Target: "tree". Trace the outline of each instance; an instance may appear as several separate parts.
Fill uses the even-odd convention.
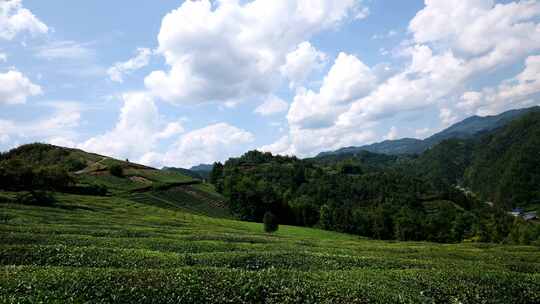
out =
[[[214,185],[216,188],[217,192],[222,193],[223,191],[223,181],[222,183],[224,166],[221,162],[215,162],[211,171],[209,175],[209,179],[210,183]]]
[[[109,169],[110,174],[117,177],[122,177],[124,176],[123,172],[123,168],[118,164],[114,164],[110,166]]]
[[[325,204],[320,207],[320,214],[319,223],[321,227],[321,228],[329,230],[332,226],[332,217],[331,210],[329,206]]]
[[[277,231],[279,226],[277,217],[272,213],[270,212],[266,212],[264,215],[263,219],[264,227],[265,232],[270,233]]]

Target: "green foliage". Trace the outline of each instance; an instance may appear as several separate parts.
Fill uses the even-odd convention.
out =
[[[112,164],[114,165],[110,165],[108,169],[110,174],[117,177],[124,177],[124,172],[123,167],[119,164]]]
[[[209,182],[215,186],[217,191],[221,193],[223,190],[223,185],[222,181],[223,175],[223,170],[224,168],[222,163],[218,162],[215,162],[213,166],[212,170],[209,175]]]
[[[466,168],[470,165],[472,154],[472,141],[456,139],[450,139],[444,141],[423,153],[413,164],[416,174],[432,184],[435,188],[443,191],[455,185],[463,183],[463,178]]]
[[[64,163],[66,164],[64,165],[67,171],[72,172],[78,171],[83,169],[86,168],[86,164],[82,159],[75,157],[72,156],[72,157],[67,158]]]
[[[463,244],[441,245],[418,242],[411,243],[375,241],[322,230],[280,225],[279,230],[271,234],[262,232],[260,224],[199,216],[177,209],[160,207],[161,198],[144,204],[127,198],[57,194],[57,208],[1,203],[2,213],[12,217],[8,222],[0,224],[0,303],[454,303],[538,303],[540,250],[536,247],[483,244]],[[355,208],[351,218],[367,213]],[[14,193],[1,193],[0,197],[13,197]]]
[[[272,213],[270,212],[266,212],[263,217],[264,231],[268,233],[272,233],[278,230],[279,226],[278,220],[276,216]]]
[[[31,191],[29,192],[22,192],[18,193],[15,199],[16,203],[25,205],[42,206],[53,206],[56,202],[56,200],[52,194],[52,193],[44,191]]]
[[[537,200],[540,196],[540,160],[538,156],[540,152],[540,111],[526,115],[522,118],[511,123],[504,128],[479,140],[474,149],[474,158],[471,165],[465,173],[466,184],[474,191],[478,193],[485,199],[494,201],[499,205],[507,208],[526,205]]]
[[[62,166],[53,165],[47,166],[32,166],[24,163],[19,159],[10,159],[0,162],[0,189],[9,190],[61,190],[69,186],[74,182],[72,178]]]

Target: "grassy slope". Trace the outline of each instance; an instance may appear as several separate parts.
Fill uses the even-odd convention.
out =
[[[88,301],[94,303],[311,303],[407,303],[457,302],[470,303],[540,303],[540,248],[472,244],[446,245],[373,241],[347,235],[312,229],[284,226],[274,235],[263,234],[261,224],[242,222],[196,215],[179,209],[162,208],[119,197],[93,197],[58,194],[59,204],[54,207],[23,206],[10,203],[0,203],[0,251],[0,303],[80,303]],[[5,193],[0,196],[13,196]]]

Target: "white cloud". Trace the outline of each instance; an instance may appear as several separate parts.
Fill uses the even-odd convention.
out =
[[[153,98],[146,92],[125,93],[122,97],[124,103],[118,121],[113,129],[101,135],[93,137],[80,144],[76,144],[78,148],[122,159],[126,158],[149,165],[158,166],[173,166],[190,162],[196,163],[199,159],[201,162],[212,161],[212,157],[222,155],[233,156],[225,152],[232,150],[237,151],[243,149],[237,145],[252,139],[252,134],[225,124],[217,124],[181,135],[179,139],[175,137],[185,132],[184,128],[179,121],[164,124]],[[160,152],[160,141],[175,138],[175,142],[164,152]],[[204,151],[206,144],[208,150]]]
[[[290,86],[293,87],[300,85],[305,81],[314,70],[322,68],[325,64],[326,58],[325,54],[315,49],[309,42],[306,41],[299,44],[295,50],[286,55],[286,63],[282,66],[280,68],[281,73],[290,80]]]
[[[370,13],[370,11],[368,7],[363,7],[356,10],[355,19],[360,20],[360,19],[364,19],[368,17]]]
[[[254,112],[263,116],[268,116],[279,113],[286,112],[289,106],[287,102],[276,96],[272,95],[267,98],[266,98],[264,102],[256,108]]]
[[[282,137],[275,143],[261,147],[262,150],[280,154],[295,154],[299,156],[307,156],[319,151],[338,148],[366,142],[373,139],[374,133],[369,129],[370,125],[366,124],[362,129],[357,128],[335,127],[335,121],[341,113],[347,111],[353,101],[364,96],[370,92],[377,83],[377,79],[372,70],[356,57],[345,53],[340,53],[324,79],[318,93],[304,88],[298,89],[287,116],[289,127],[289,134]]]
[[[151,165],[158,166],[174,166],[187,168],[202,163],[211,163],[215,161],[223,161],[230,157],[239,155],[245,152],[248,144],[254,141],[254,136],[249,132],[230,125],[226,123],[219,123],[189,132],[180,137],[178,141],[174,144],[165,153],[149,152],[141,158],[141,162]]]
[[[11,40],[20,33],[25,32],[32,34],[42,34],[48,32],[48,27],[41,21],[29,10],[23,7],[22,0],[5,0],[0,2],[0,39]]]
[[[170,71],[155,71],[146,77],[145,84],[156,96],[173,103],[195,103],[211,101],[225,101],[269,94],[278,85],[279,69],[286,62],[286,55],[301,43],[320,31],[338,26],[343,21],[353,18],[361,9],[358,0],[256,0],[246,3],[234,0],[218,1],[213,4],[208,0],[196,1],[189,0],[164,17],[158,38],[159,44],[158,52],[164,55],[167,63],[170,67]]]
[[[444,127],[447,127],[455,123],[460,119],[458,117],[451,109],[447,108],[442,108],[441,107],[439,116]]]
[[[73,41],[65,40],[59,41],[53,41],[41,46],[35,50],[35,54],[37,57],[49,60],[87,60],[92,59],[95,55],[95,51],[91,48],[90,48],[88,43],[81,43]]]
[[[409,29],[413,34],[416,43],[435,43],[477,59],[476,66],[487,68],[505,62],[509,62],[532,51],[540,48],[540,26],[535,18],[540,16],[540,4],[536,1],[528,1],[512,2],[505,4],[497,4],[492,0],[480,0],[468,1],[454,0],[444,1],[426,0],[426,7],[418,13],[410,23]]]
[[[121,110],[119,119],[115,127],[110,131],[98,136],[89,139],[78,146],[85,150],[120,158],[128,158],[135,159],[146,153],[154,148],[156,140],[155,135],[160,132],[159,115],[158,110],[153,100],[146,93],[141,92],[127,93],[123,95],[124,104]]]
[[[296,151],[294,149],[293,144],[289,136],[285,134],[285,136],[280,137],[277,141],[271,144],[260,147],[260,148],[257,149],[264,152],[270,152],[274,154],[281,155],[295,155]]]
[[[384,138],[386,140],[394,140],[399,138],[399,136],[397,128],[394,126],[392,126],[387,134]]]
[[[298,126],[302,128],[322,128],[332,125],[340,114],[347,110],[351,102],[368,94],[376,83],[376,78],[371,69],[356,57],[345,53],[340,53],[334,63],[324,80],[322,85],[318,93],[305,89],[299,89],[291,106],[287,117],[290,125]]]
[[[184,132],[184,129],[182,125],[178,122],[170,122],[172,123],[168,123],[166,127],[160,132],[156,135],[157,140],[158,139],[167,139],[180,134]]]
[[[123,77],[131,72],[147,66],[150,60],[152,53],[151,49],[145,48],[138,48],[136,56],[124,62],[118,62],[113,65],[107,72],[111,80],[117,82],[123,82]]]
[[[427,128],[423,128],[415,130],[415,132],[416,138],[420,138],[422,139],[428,136],[432,131],[431,129],[426,127]]]
[[[30,140],[43,140],[43,138],[50,139],[46,141],[56,140],[53,142],[60,143],[59,138],[64,139],[64,144],[70,138],[72,138],[76,135],[73,129],[79,126],[81,115],[81,106],[77,103],[69,102],[46,103],[44,105],[55,110],[44,118],[40,118],[30,121],[0,120],[0,136],[9,141],[16,138],[23,139],[26,143]]]
[[[9,143],[11,139],[9,135],[7,134],[0,134],[0,144],[4,145],[5,144]]]
[[[347,112],[340,116],[338,123],[347,126],[360,125],[370,121],[374,121],[393,116],[404,111],[412,111],[430,106],[460,87],[471,74],[471,70],[467,67],[466,62],[456,57],[449,51],[439,55],[434,55],[429,47],[422,45],[409,49],[412,59],[410,64],[405,70],[390,78],[380,85],[367,96],[355,101]]]
[[[33,83],[24,75],[18,71],[12,70],[5,73],[0,73],[0,104],[24,104],[27,100],[28,97],[42,94],[42,90],[41,87]]]
[[[47,143],[58,146],[72,148],[76,148],[77,144],[72,140],[71,139],[59,136],[53,136],[55,137],[48,138],[46,141]]]
[[[0,62],[7,62],[7,58],[8,58],[7,54],[3,53],[0,53]]]
[[[332,137],[351,138],[340,143],[364,140],[361,144],[376,138],[383,139],[386,135],[381,132],[383,119],[396,119],[404,113],[438,109],[442,125],[448,125],[463,117],[463,111],[457,111],[456,103],[467,89],[466,85],[472,80],[483,76],[486,71],[493,72],[511,63],[518,62],[540,49],[540,25],[537,20],[540,15],[540,4],[535,1],[526,1],[495,5],[493,1],[435,1],[427,0],[425,8],[411,21],[409,29],[413,37],[413,41],[403,41],[398,52],[402,58],[411,58],[402,70],[387,78],[383,77],[377,86],[372,86],[361,94],[352,94],[344,103],[336,102],[340,97],[327,99],[321,98],[323,92],[328,86],[325,82],[332,72],[327,75],[319,93],[308,90],[298,90],[288,114],[289,128],[289,147],[285,149],[311,155],[322,150],[332,149],[335,143]],[[507,98],[498,98],[505,107],[497,106],[496,110],[531,104],[531,96],[536,90],[536,81],[529,76],[521,76],[529,80],[520,82],[519,77],[504,83],[495,92]],[[487,92],[481,92],[482,102],[489,100]],[[526,75],[536,75],[536,69],[530,68]],[[364,136],[353,138],[362,129]],[[466,94],[463,99],[472,98],[475,94]],[[510,102],[514,98],[523,102]],[[497,104],[492,97],[490,104]]]
[[[487,115],[491,115],[513,108],[529,106],[540,103],[538,99],[540,96],[540,56],[531,56],[526,59],[524,70],[514,77],[506,80],[496,87],[487,87],[480,91],[468,91],[463,94],[459,103],[457,103],[456,108],[463,111],[468,114]]]
[[[397,35],[399,33],[395,30],[391,30],[386,33],[382,34],[376,34],[371,37],[374,40],[384,39],[391,38]]]

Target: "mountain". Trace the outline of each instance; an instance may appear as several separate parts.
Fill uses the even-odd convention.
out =
[[[212,171],[213,167],[213,165],[211,164],[199,164],[199,165],[191,167],[189,170],[199,172],[208,172]]]
[[[215,217],[230,217],[229,212],[223,201],[223,197],[214,191],[213,187],[203,182],[200,177],[196,177],[187,169],[161,170],[127,161],[118,160],[110,157],[86,152],[81,150],[61,147],[48,144],[36,143],[21,146],[4,153],[0,153],[0,191],[15,191],[19,192],[40,190],[83,195],[96,199],[106,196],[122,199],[127,198],[140,203],[168,209],[183,210],[191,213],[202,214]]]
[[[201,165],[194,166],[189,169],[191,171],[200,176],[201,179],[208,179],[211,171],[212,171],[213,167],[213,165],[211,164],[199,164]]]
[[[339,154],[353,154],[363,150],[371,152],[394,155],[403,154],[419,154],[423,152],[444,140],[452,138],[463,139],[471,138],[479,134],[488,133],[496,129],[500,128],[530,112],[536,112],[540,111],[540,106],[535,107],[512,110],[496,115],[483,117],[479,116],[473,116],[453,125],[446,129],[423,140],[410,138],[406,138],[395,140],[388,140],[381,142],[358,147],[349,147],[329,152],[322,152],[316,157]]]
[[[161,169],[164,171],[175,172],[188,176],[189,176],[196,179],[204,179],[204,177],[196,171],[190,170],[190,169],[171,167],[165,167]]]
[[[528,114],[500,129],[483,137],[477,141],[474,147],[471,165],[466,169],[464,179],[467,186],[487,200],[495,202],[508,208],[527,205],[540,202],[540,111]]]
[[[374,153],[394,155],[401,154],[417,154],[422,152],[426,149],[423,141],[418,139],[408,138],[402,138],[404,139],[392,140],[386,140],[382,142],[372,144],[359,147],[350,147],[342,148],[332,152],[323,152],[316,156],[318,157],[322,157],[330,155],[343,154],[353,154],[357,153],[361,151],[366,151]]]

